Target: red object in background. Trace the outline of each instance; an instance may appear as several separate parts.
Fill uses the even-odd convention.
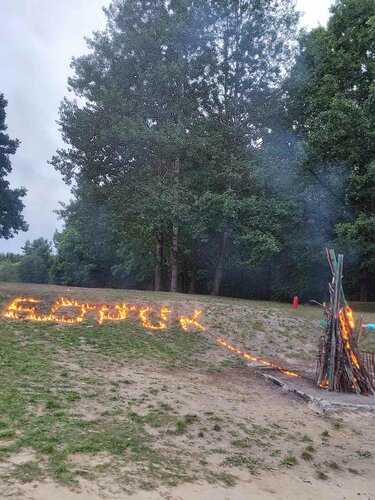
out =
[[[293,309],[297,309],[298,305],[298,296],[294,296],[293,303]]]

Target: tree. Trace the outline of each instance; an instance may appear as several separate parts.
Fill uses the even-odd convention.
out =
[[[171,291],[193,289],[202,262],[214,275],[212,293],[219,293],[228,245],[243,246],[247,251],[244,266],[263,255],[268,256],[280,249],[280,229],[274,221],[281,214],[282,221],[289,209],[268,190],[260,171],[256,145],[265,133],[270,120],[266,102],[280,93],[279,86],[291,52],[297,19],[292,1],[282,2],[268,0],[264,2],[182,0],[146,2],[125,0],[114,2],[107,12],[108,24],[104,32],[95,34],[89,45],[92,51],[89,55],[74,60],[75,75],[69,82],[71,89],[87,103],[80,107],[75,101],[65,100],[61,106],[60,121],[63,137],[70,147],[57,152],[51,161],[68,182],[74,179],[85,198],[90,191],[97,203],[106,207],[127,250],[142,247],[146,262],[151,254],[154,261],[155,290],[161,289],[168,273]],[[259,207],[266,212],[261,218]],[[211,259],[201,257],[205,252]],[[186,286],[187,276],[192,280]]]
[[[243,236],[236,234],[233,223],[239,216],[233,208],[239,203],[242,213],[245,206],[253,206],[255,197],[267,212],[267,204],[261,199],[272,195],[266,190],[257,152],[257,146],[261,146],[263,138],[269,131],[273,117],[269,103],[277,103],[280,98],[283,75],[289,68],[295,48],[298,16],[293,1],[273,1],[255,2],[250,0],[212,1],[214,57],[210,61],[208,74],[211,79],[208,96],[205,103],[206,111],[210,118],[208,132],[206,126],[205,162],[211,170],[208,176],[200,176],[208,179],[205,189],[215,197],[218,209],[210,226],[215,228],[215,243],[217,247],[216,265],[211,293],[215,296],[219,294],[228,244],[231,240],[243,243],[252,240],[254,244],[252,248],[263,248],[262,243],[269,240],[270,233],[264,224],[262,229],[261,219],[253,220],[251,211],[247,213],[247,227],[242,223],[240,227]],[[248,204],[242,200],[248,197],[253,201]],[[270,214],[265,212],[264,221],[268,219]],[[273,200],[268,207],[276,206]],[[264,255],[269,255],[270,245]],[[227,210],[230,198],[231,210]],[[273,252],[278,247],[273,245]]]
[[[6,253],[4,254],[0,254],[0,282],[15,282],[19,281],[19,266],[22,259],[21,255],[10,253]]]
[[[74,61],[75,76],[69,82],[73,92],[87,100],[87,105],[80,109],[75,102],[65,101],[61,108],[61,127],[65,141],[71,145],[70,149],[59,151],[51,162],[69,182],[74,176],[77,183],[84,177],[95,185],[121,220],[126,236],[150,239],[156,249],[155,264],[156,289],[161,287],[161,265],[167,244],[169,248],[170,290],[176,292],[178,275],[177,269],[180,221],[185,207],[183,182],[186,166],[185,157],[193,142],[194,124],[199,115],[199,97],[204,82],[200,79],[207,61],[206,44],[200,42],[205,32],[201,26],[206,17],[206,2],[193,0],[142,2],[134,0],[114,1],[107,12],[108,20],[107,30],[97,33],[89,43],[92,53]],[[158,186],[162,186],[163,210],[158,213],[155,209],[149,210],[151,200],[156,201]]]
[[[79,232],[74,225],[70,223],[60,232],[56,232],[54,236],[54,243],[57,249],[57,256],[51,268],[51,275],[54,282],[62,285],[77,286],[88,286],[90,279],[90,272],[92,265],[86,256],[82,246],[82,240]]]
[[[36,254],[34,255],[25,255],[22,259],[19,266],[19,277],[21,282],[26,283],[36,283],[41,284],[49,282],[49,270],[43,258]]]
[[[42,258],[45,262],[48,265],[52,255],[52,244],[46,239],[41,237],[30,242],[30,240],[27,240],[22,248],[24,255],[36,255]]]
[[[336,198],[346,209],[346,216],[337,227],[339,235],[356,251],[360,269],[361,283],[360,300],[367,300],[367,291],[370,275],[375,272],[373,255],[375,246],[374,233],[375,185],[374,165],[375,153],[375,64],[374,60],[375,46],[375,5],[373,0],[338,0],[331,9],[332,15],[326,28],[321,27],[304,36],[301,41],[301,54],[292,73],[288,106],[297,132],[305,145],[307,156],[305,164],[318,181],[323,171],[332,171],[346,181],[342,194],[329,183],[322,182],[328,197]]]
[[[53,269],[54,279],[61,284],[102,287],[109,286],[117,286],[123,283],[119,271],[121,247],[117,232],[114,227],[114,219],[113,214],[109,213],[107,208],[99,203],[89,194],[89,187],[79,186],[74,191],[77,198],[57,212],[64,221],[63,231],[55,233],[54,241],[57,251],[57,257]]]
[[[31,242],[27,240],[23,248],[24,256],[21,261],[19,268],[19,275],[21,282],[32,283],[49,283],[49,271],[53,262],[52,250],[52,246],[50,242],[43,238],[39,238]]]
[[[7,128],[5,124],[6,113],[5,110],[7,103],[3,94],[0,94],[0,238],[8,239],[20,231],[27,231],[28,227],[22,215],[22,211],[24,207],[21,198],[27,194],[25,188],[14,189],[10,189],[10,184],[5,178],[11,171],[10,155],[15,154],[19,144],[19,140],[11,140],[5,132]]]

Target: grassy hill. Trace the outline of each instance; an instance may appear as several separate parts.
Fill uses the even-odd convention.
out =
[[[45,488],[54,484],[92,493],[91,498],[110,492],[115,497],[130,493],[150,491],[148,498],[158,498],[162,491],[199,483],[213,488],[230,487],[235,491],[255,479],[262,498],[267,498],[267,478],[294,478],[303,497],[308,483],[318,495],[323,482],[346,484],[348,499],[352,489],[361,492],[364,478],[374,480],[374,436],[363,432],[364,427],[373,425],[371,416],[363,415],[360,421],[349,415],[329,418],[315,415],[301,402],[285,396],[277,388],[270,386],[240,358],[218,345],[203,332],[183,332],[175,321],[168,330],[158,331],[144,328],[138,318],[100,325],[91,317],[82,323],[71,325],[0,320],[0,374],[2,385],[0,396],[0,495],[47,494]],[[229,299],[119,290],[75,289],[44,285],[9,284],[0,284],[0,305],[2,310],[17,294],[45,299],[47,308],[60,296],[69,296],[85,302],[114,304],[125,302],[132,305],[165,306],[172,310],[174,317],[201,309],[203,324],[222,337],[244,350],[287,365],[312,366],[315,360],[321,309],[304,305],[294,312],[290,305]],[[374,347],[373,336],[365,334],[365,348]],[[374,314],[366,313],[365,321],[375,321]],[[215,498],[222,498],[217,488]]]

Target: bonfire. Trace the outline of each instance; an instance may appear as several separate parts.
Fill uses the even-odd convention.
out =
[[[358,345],[358,339],[355,335],[355,324],[352,311],[345,298],[342,285],[343,263],[343,255],[336,256],[334,250],[327,250],[327,255],[332,273],[332,281],[329,285],[330,301],[325,306],[325,332],[319,352],[316,376],[317,386],[333,391],[344,392],[354,392],[360,394],[375,394],[375,386],[372,378],[368,372]]]

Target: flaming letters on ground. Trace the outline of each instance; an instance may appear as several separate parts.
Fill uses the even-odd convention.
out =
[[[8,319],[41,322],[51,322],[71,324],[82,323],[90,311],[96,314],[97,321],[101,325],[107,321],[117,322],[128,319],[132,315],[139,318],[145,328],[155,330],[164,330],[168,328],[168,321],[172,312],[169,308],[165,307],[156,308],[147,306],[138,307],[125,304],[105,305],[95,305],[88,303],[80,303],[76,300],[62,297],[54,303],[49,314],[36,314],[36,305],[43,301],[30,297],[18,297],[13,300],[2,314],[3,317]],[[192,328],[207,332],[218,344],[248,360],[273,368],[291,377],[301,377],[297,373],[285,370],[281,367],[269,361],[260,358],[237,348],[208,330],[200,321],[201,311],[196,309],[191,317],[181,316],[177,318],[180,325],[185,332]],[[70,309],[75,315],[65,316],[63,312]]]
[[[98,323],[102,324],[106,321],[119,321],[128,319],[130,314],[133,313],[140,318],[144,327],[149,329],[160,330],[167,328],[168,315],[173,312],[166,307],[162,307],[157,309],[152,307],[138,307],[125,304],[105,305],[96,305],[88,303],[80,303],[74,299],[70,299],[62,297],[57,300],[53,305],[49,314],[37,314],[35,310],[35,306],[43,301],[30,297],[16,297],[1,315],[8,319],[42,322],[54,322],[72,324],[83,322],[88,312],[93,311],[96,315]],[[58,312],[62,309],[71,309],[75,312],[75,316],[67,316]],[[181,317],[179,320],[181,324],[192,323],[192,319]],[[158,321],[152,322],[152,318],[160,318]],[[199,316],[201,312],[195,311]]]

